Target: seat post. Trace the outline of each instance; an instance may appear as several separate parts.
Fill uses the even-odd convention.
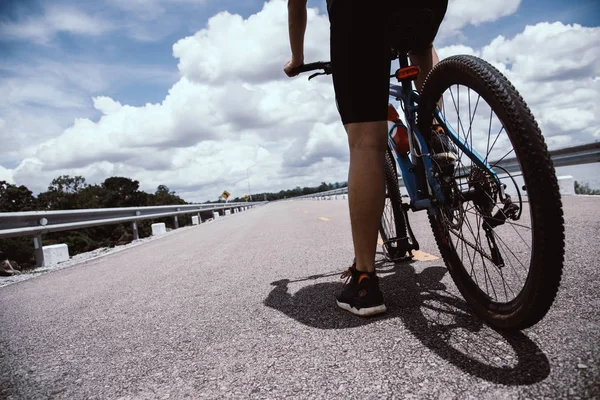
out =
[[[400,68],[404,68],[409,66],[409,61],[407,53],[403,52],[401,52],[398,57],[400,64]]]

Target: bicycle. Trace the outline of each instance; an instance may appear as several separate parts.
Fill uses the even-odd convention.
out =
[[[476,315],[495,329],[520,330],[536,325],[546,315],[553,303],[560,285],[564,256],[564,224],[561,200],[555,171],[540,130],[526,103],[508,79],[494,67],[480,58],[464,55],[450,57],[439,62],[428,75],[419,94],[412,88],[419,71],[418,67],[410,65],[406,52],[395,52],[394,57],[399,59],[400,68],[389,78],[396,78],[400,85],[390,84],[390,97],[399,101],[406,124],[407,147],[397,145],[391,133],[401,125],[400,118],[390,123],[385,164],[386,188],[386,205],[380,227],[385,252],[392,261],[410,258],[419,245],[411,229],[407,211],[427,210],[431,227],[439,250],[455,284]],[[330,62],[316,62],[297,67],[295,73],[324,70],[309,77],[332,74]],[[399,185],[398,166],[410,200],[409,204],[403,203]],[[484,121],[473,123],[476,115],[484,115]],[[461,110],[461,97],[469,104]],[[520,282],[522,288],[513,290],[512,286]],[[519,177],[525,182],[523,186],[516,182]]]

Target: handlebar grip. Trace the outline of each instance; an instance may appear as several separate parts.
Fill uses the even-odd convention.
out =
[[[304,64],[293,69],[292,69],[291,73],[296,75],[305,72],[307,72],[315,70],[322,69],[327,73],[331,73],[331,67],[330,62],[324,62],[320,61],[322,62],[316,62],[305,64]]]

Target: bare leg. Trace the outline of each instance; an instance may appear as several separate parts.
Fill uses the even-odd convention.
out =
[[[387,121],[382,121],[373,122],[353,123],[345,125],[348,136],[350,149],[350,164],[348,181],[349,197],[349,205],[352,233],[356,259],[356,268],[360,271],[373,272],[379,227],[383,211],[385,199],[385,178],[384,167],[385,153],[387,146]]]
[[[420,69],[419,74],[415,82],[416,86],[418,92],[421,92],[422,86],[424,82],[426,77],[433,67],[439,62],[439,58],[432,44],[429,47],[419,52],[412,52],[409,54],[412,65],[417,65]]]

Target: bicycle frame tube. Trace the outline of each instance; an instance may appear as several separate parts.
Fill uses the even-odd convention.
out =
[[[388,134],[388,143],[400,167],[405,185],[411,199],[411,210],[416,211],[427,208],[432,215],[437,212],[431,201],[431,192],[434,198],[443,203],[444,196],[433,176],[433,169],[426,142],[418,130],[416,123],[416,112],[419,99],[418,94],[413,91],[411,80],[403,80],[400,85],[390,85],[389,95],[402,102],[407,127],[410,150],[408,154],[399,154],[391,137],[392,129]],[[400,56],[400,67],[408,66],[408,60],[406,56]]]

